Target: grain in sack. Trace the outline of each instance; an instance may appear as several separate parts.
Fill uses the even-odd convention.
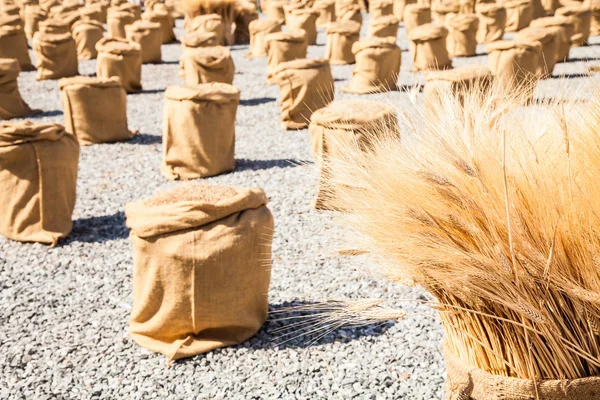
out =
[[[327,25],[336,21],[335,4],[335,0],[316,0],[313,8],[319,11],[319,16],[316,23],[317,27],[326,27]]]
[[[431,7],[431,11],[432,21],[434,21],[443,24],[448,16],[459,13],[459,2],[452,0],[438,0],[432,2]]]
[[[32,45],[37,63],[37,71],[36,80],[56,79],[78,75],[77,45],[70,33],[62,34],[49,34],[38,32],[33,37]]]
[[[413,62],[413,71],[442,69],[451,68],[452,64],[446,46],[446,39],[449,31],[444,27],[440,25],[430,23],[416,27],[409,33],[410,45],[410,50]]]
[[[72,215],[75,204],[79,153],[79,144],[73,135],[66,133],[63,126],[55,123],[44,123],[36,124],[29,122],[12,123],[1,122],[0,129],[0,182],[3,186],[0,192],[0,201],[3,205],[3,211],[0,215],[0,233],[10,239],[25,242],[38,242],[55,246],[61,238],[67,237],[72,228]]]
[[[393,15],[390,15],[372,19],[369,28],[368,35],[374,37],[382,37],[380,38],[389,37],[397,37],[399,22],[397,18]]]
[[[182,55],[183,66],[186,85],[193,86],[204,83],[218,82],[232,84],[234,79],[235,67],[230,51],[227,47],[219,46],[212,46],[208,47],[187,47]]]
[[[6,25],[0,25],[0,58],[13,58],[18,60],[21,71],[29,71],[34,69],[30,56],[29,57],[27,38],[25,32],[21,25],[16,26]],[[2,17],[0,17],[0,22],[2,22]]]
[[[369,0],[369,10],[370,18],[373,19],[381,18],[381,17],[393,15],[393,0]]]
[[[119,77],[123,86],[128,93],[134,93],[142,90],[141,77],[141,68],[142,62],[140,45],[130,40],[117,38],[104,38],[95,46],[98,52],[97,63],[97,77],[107,79],[113,77]]]
[[[139,20],[130,25],[126,26],[126,39],[139,44],[141,49],[141,54],[142,64],[149,63],[158,63],[162,62],[162,53],[161,46],[163,42],[162,39],[162,31],[159,23],[142,20]],[[182,46],[182,51],[185,51],[183,44]]]
[[[159,10],[146,10],[142,15],[142,20],[161,24],[160,25],[162,41],[162,44],[171,43],[176,39],[175,34],[173,28],[173,21],[169,13],[165,11]]]
[[[448,52],[450,57],[464,57],[476,55],[477,42],[476,37],[479,21],[479,20],[476,14],[455,14],[447,18],[446,25],[448,32],[446,43]]]
[[[244,1],[238,9],[236,15],[234,22],[235,23],[234,36],[234,43],[249,43],[250,37],[249,28],[249,24],[253,21],[259,18],[257,9],[256,4],[248,1]]]
[[[260,20],[251,21],[249,26],[250,38],[249,54],[246,56],[252,58],[267,57],[267,47],[266,36],[271,33],[280,32],[281,30],[281,22],[278,20],[264,19]]]
[[[34,34],[39,30],[39,26],[40,22],[46,19],[46,14],[39,6],[29,5],[24,8],[24,16],[23,20],[25,33],[28,39],[32,39]]]
[[[106,23],[107,17],[107,10],[103,8],[103,7],[99,2],[94,4],[88,5],[80,9],[79,11],[82,20],[87,21],[94,21],[102,23]]]
[[[71,31],[68,21],[53,18],[49,18],[44,20],[39,23],[39,31],[43,33],[52,34],[56,34],[60,35],[70,33]]]
[[[432,22],[431,10],[429,6],[418,4],[408,4],[404,9],[404,16],[403,18],[404,24],[407,34],[411,32],[415,28],[422,25],[430,23]]]
[[[360,7],[359,7],[354,0],[336,0],[335,10],[337,21],[353,21],[358,23],[362,25],[363,20]]]
[[[280,89],[281,117],[281,124],[284,129],[302,129],[308,126],[312,113],[333,101],[334,95],[334,85],[329,62],[324,59],[300,59],[279,64],[273,72],[273,76]]]
[[[283,62],[306,58],[308,45],[306,39],[305,31],[300,30],[274,33],[267,35],[265,39],[267,43],[268,60],[267,65],[267,83],[274,84],[273,72],[277,66]]]
[[[313,9],[299,9],[291,11],[291,12],[286,19],[286,25],[290,31],[300,30],[304,30],[306,34],[306,38],[308,45],[312,45],[316,44],[317,38],[317,33],[316,22],[319,15],[319,12]]]
[[[127,226],[131,229],[130,237],[133,249],[133,304],[128,331],[132,339],[142,347],[163,354],[173,360],[194,356],[221,347],[243,343],[258,332],[268,315],[268,295],[271,265],[271,247],[274,225],[273,217],[267,206],[267,197],[262,189],[185,184],[148,199],[127,204],[125,210]]]
[[[222,18],[217,14],[208,14],[206,15],[200,15],[193,18],[187,20],[184,24],[184,29],[187,33],[196,32],[200,32],[213,33],[216,35],[218,43],[216,44],[224,44],[224,31],[225,27]]]
[[[359,40],[361,24],[354,21],[339,21],[329,25],[326,30],[327,36],[325,51],[325,58],[329,60],[330,64],[334,65],[353,64],[355,61],[355,57],[351,47]]]
[[[415,4],[418,2],[415,0],[394,0],[393,14],[397,17],[400,22],[404,21],[403,20],[405,7],[410,4]]]
[[[569,4],[558,9],[555,15],[558,16],[571,17],[574,24],[574,32],[571,38],[571,46],[576,47],[582,46],[587,43],[591,29],[592,10],[586,5],[577,3],[575,4]]]
[[[107,18],[108,36],[112,38],[120,38],[124,39],[126,37],[125,26],[133,24],[136,20],[136,16],[133,13],[116,8],[110,7],[107,13]]]
[[[571,39],[574,33],[574,26],[573,17],[555,16],[553,17],[546,17],[533,20],[530,27],[549,28],[556,30],[558,38],[557,62],[565,62],[568,58],[571,46]]]
[[[133,134],[128,130],[127,116],[126,93],[122,86],[119,78],[115,77],[107,79],[80,76],[69,78],[64,78],[59,81],[66,131],[76,136],[81,145],[88,145],[96,143],[106,143],[126,141],[132,138]]]
[[[478,28],[476,38],[478,43],[486,44],[503,38],[506,21],[506,9],[500,5],[495,3],[480,3],[475,7],[479,20]]]
[[[72,30],[72,35],[76,42],[78,58],[80,60],[86,60],[95,59],[97,55],[96,45],[104,36],[105,31],[103,25],[99,22],[90,20],[86,21],[81,20],[75,23]]]
[[[166,89],[165,96],[163,142],[164,147],[162,169],[163,175],[172,180],[191,179],[212,176],[231,171],[235,168],[234,152],[235,148],[235,133],[236,115],[240,97],[240,90],[228,84],[214,83],[202,84],[193,87],[185,86],[171,86]]]
[[[20,71],[19,62],[15,59],[8,59],[0,58],[0,119],[9,119],[21,117],[34,113],[35,111],[28,106],[22,98],[18,86],[18,78]]]
[[[532,0],[509,0],[502,3],[502,4],[506,11],[506,17],[505,32],[516,32],[528,26],[533,19],[533,14],[534,10]]]
[[[348,85],[341,90],[345,92],[363,94],[397,90],[397,81],[399,77],[401,62],[401,50],[396,43],[396,37],[381,38],[377,37],[363,39],[355,43],[352,50],[355,56],[356,63],[353,69],[353,75]]]
[[[269,0],[265,11],[267,18],[275,21],[279,21],[283,24],[285,21],[285,12],[284,7],[289,3],[285,0]]]

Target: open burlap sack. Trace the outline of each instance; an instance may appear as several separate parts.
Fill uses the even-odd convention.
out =
[[[115,7],[119,9],[119,10],[128,12],[134,14],[135,18],[135,20],[140,20],[142,16],[142,8],[140,4],[136,4],[126,1]],[[154,7],[153,10],[155,9]]]
[[[160,24],[161,32],[162,43],[164,44],[173,42],[176,38],[173,28],[173,21],[170,14],[168,12],[160,10],[154,10],[152,11],[148,10],[143,13],[142,18],[143,20]]]
[[[290,14],[295,10],[300,10],[308,8],[306,1],[302,0],[300,1],[293,1],[289,2],[285,5],[284,6],[285,20],[285,24],[287,25]]]
[[[591,18],[590,35],[597,36],[595,35],[600,35],[600,0],[591,0],[589,3],[592,15]]]
[[[18,60],[21,71],[29,71],[34,69],[31,59],[28,52],[28,44],[24,29],[20,26],[0,25],[0,58],[13,58]]]
[[[59,35],[66,34],[71,32],[69,22],[67,21],[53,18],[49,18],[39,22],[39,32],[50,34],[55,34]]]
[[[187,33],[181,38],[182,54],[183,55],[188,47],[193,48],[211,46],[216,46],[220,43],[217,36],[216,32],[209,32],[197,31],[193,32]],[[179,66],[179,73],[178,71],[180,77],[185,77],[185,69],[183,57],[181,56]]]
[[[571,45],[571,38],[574,32],[574,23],[572,17],[555,16],[553,17],[547,17],[533,20],[530,26],[538,28],[548,28],[555,29],[558,33],[558,39],[557,62],[564,62],[568,58]]]
[[[159,23],[143,20],[139,20],[130,25],[126,26],[126,39],[139,44],[141,49],[142,64],[149,63],[158,63],[162,62],[162,55],[161,46],[163,42],[162,39],[162,31]]]
[[[404,24],[407,34],[411,32],[415,28],[422,25],[426,24],[431,23],[432,19],[431,14],[431,10],[429,6],[418,4],[407,4],[404,9],[404,16],[403,18]]]
[[[285,22],[285,13],[284,6],[288,4],[288,0],[268,0],[267,6],[265,10],[264,10],[268,18],[269,19],[283,23]]]
[[[278,20],[264,19],[260,19],[251,22],[249,26],[250,38],[250,50],[247,56],[252,58],[263,57],[267,57],[267,43],[265,39],[268,34],[282,31],[281,30],[281,22]]]
[[[479,24],[479,20],[476,14],[455,14],[448,17],[446,22],[446,26],[448,30],[448,35],[446,41],[447,49],[450,57],[459,57],[472,56],[476,55],[476,49],[477,43],[476,36]]]
[[[142,90],[141,77],[141,67],[142,63],[141,52],[141,46],[137,43],[126,39],[114,38],[104,38],[97,43],[96,48],[98,52],[97,61],[97,77],[107,79],[113,77],[119,77],[123,86],[128,93],[134,93]]]
[[[486,44],[498,40],[502,39],[503,36],[507,18],[506,9],[500,5],[495,3],[481,3],[476,5],[476,13],[479,19],[479,22],[476,37],[478,43]]]
[[[184,29],[187,33],[196,32],[200,32],[213,33],[217,36],[218,44],[224,43],[224,29],[225,29],[222,18],[217,14],[208,14],[206,15],[200,15],[193,18],[187,19],[184,24]]]
[[[8,59],[0,58],[0,120],[22,117],[36,112],[28,106],[22,98],[18,88],[18,83],[17,79],[20,71],[19,62],[15,59]]]
[[[459,9],[460,5],[458,1],[452,0],[437,0],[431,2],[431,13],[432,21],[438,22],[442,24],[445,22],[447,16],[459,13]]]
[[[221,46],[212,46],[208,47],[187,47],[182,55],[183,66],[186,85],[193,86],[204,83],[218,82],[232,84],[234,78],[235,68],[234,63],[228,48]]]
[[[368,9],[371,19],[375,19],[386,16],[393,15],[393,7],[394,5],[393,0],[370,0],[368,4]]]
[[[451,67],[452,63],[446,47],[446,38],[448,34],[448,30],[440,25],[431,23],[416,27],[410,32],[409,37],[411,41],[410,46],[410,50],[413,62],[413,71],[426,70],[446,69]]]
[[[259,18],[257,9],[256,4],[248,1],[245,1],[240,3],[241,4],[236,11],[236,16],[234,21],[235,25],[234,34],[234,43],[238,44],[245,43],[249,43],[250,37],[249,28],[249,24],[253,21]]]
[[[359,40],[361,25],[354,21],[339,21],[330,24],[326,29],[327,37],[325,52],[325,58],[329,60],[330,64],[336,65],[351,64],[355,63],[355,57],[351,47]]]
[[[273,76],[280,89],[281,95],[281,124],[284,129],[302,129],[308,126],[312,113],[330,103],[334,97],[334,85],[329,62],[324,59],[300,59],[279,64],[273,72]]]
[[[108,9],[107,16],[108,37],[115,38],[120,38],[124,39],[126,37],[125,26],[132,24],[136,21],[136,17],[133,13],[115,8],[112,7]]]
[[[97,4],[88,5],[80,9],[79,12],[82,20],[87,21],[94,21],[102,23],[106,23],[107,15],[107,10],[104,9],[100,3],[95,3]]]
[[[371,20],[369,28],[368,35],[374,37],[392,37],[396,38],[397,37],[399,22],[397,18],[393,15],[388,15],[382,17]]]
[[[28,39],[32,39],[34,34],[39,30],[39,26],[40,22],[46,18],[46,13],[38,6],[32,5],[28,5],[24,10],[24,16],[23,20],[25,33]]]
[[[362,25],[363,20],[360,7],[354,0],[336,0],[336,4],[335,8],[336,16],[337,21],[353,21],[358,23]]]
[[[79,10],[75,10],[75,11],[60,13],[53,15],[52,18],[53,19],[65,22],[69,27],[70,30],[74,24],[78,21],[81,20],[81,16]]]
[[[559,32],[552,28],[545,28],[527,27],[516,34],[513,41],[529,43],[536,41],[542,45],[541,57],[537,74],[539,78],[543,79],[551,76],[558,57],[559,45]]]
[[[343,152],[347,151],[348,146],[357,147],[362,150],[367,150],[377,138],[380,135],[388,137],[393,132],[400,136],[397,118],[397,113],[394,108],[388,104],[370,101],[352,100],[339,100],[331,102],[328,106],[316,111],[311,118],[309,130],[314,158],[319,171],[319,184],[316,198],[313,206],[318,209],[333,209],[329,201],[335,197],[335,189],[325,184],[330,160],[340,157]]]
[[[267,80],[268,84],[275,84],[273,76],[273,72],[277,66],[283,62],[306,58],[308,45],[306,39],[305,31],[300,30],[286,32],[279,32],[270,34],[265,37],[267,44],[268,59],[267,68]]]
[[[506,11],[506,17],[505,32],[516,32],[528,26],[533,19],[533,14],[534,10],[532,0],[507,0],[502,4]]]
[[[588,400],[597,399],[600,392],[600,377],[591,377],[572,380],[539,380],[535,381],[494,375],[483,370],[471,366],[455,355],[445,345],[444,356],[447,370],[446,395],[446,400],[487,400],[491,399],[514,400],[526,400],[539,398],[541,400]]]
[[[515,90],[524,90],[529,92],[527,96],[532,99],[536,79],[541,63],[541,59],[542,45],[538,42],[530,42],[528,43],[502,40],[488,44],[484,50],[488,53],[488,64],[490,69],[495,77],[495,80],[500,82],[501,86],[505,88],[509,91]]]
[[[34,124],[30,122],[12,123],[0,123],[0,180],[2,184],[0,195],[3,211],[0,215],[0,233],[10,239],[20,241],[45,243],[55,247],[60,238],[66,237],[72,229],[72,214],[75,204],[79,149],[79,144],[73,135],[66,133],[63,126],[53,123]]]
[[[56,79],[78,75],[77,45],[70,33],[58,35],[54,34],[46,34],[38,31],[33,38],[32,45],[37,63],[37,71],[36,80]]]
[[[399,76],[401,63],[401,50],[396,43],[396,37],[390,37],[382,38],[376,37],[362,39],[354,44],[352,50],[355,56],[356,63],[353,69],[353,74],[348,86],[341,89],[343,92],[363,94],[397,90],[397,81]]]
[[[571,38],[571,45],[574,47],[582,46],[586,44],[590,35],[592,12],[588,5],[571,3],[556,10],[556,15],[559,16],[571,17],[574,24],[574,32]]]
[[[95,59],[97,56],[96,44],[104,37],[104,26],[99,22],[90,20],[88,21],[79,21],[75,23],[72,30],[72,34],[77,46],[78,60],[86,60]]]
[[[20,16],[21,15],[9,15],[1,14],[0,12],[0,26],[4,27],[5,26],[22,27],[24,23]]]
[[[165,93],[163,144],[164,148],[162,170],[163,175],[172,180],[189,179],[212,176],[233,170],[235,166],[234,152],[235,148],[235,126],[237,109],[240,97],[240,91],[231,85],[213,82],[192,87],[188,86],[170,86]]]
[[[129,329],[131,338],[141,346],[163,354],[173,360],[201,354],[217,348],[241,343],[253,336],[261,327],[268,315],[268,292],[270,280],[271,248],[274,224],[272,215],[267,207],[267,197],[261,188],[245,188],[186,184],[147,200],[127,204],[125,211],[133,249],[133,303]]]
[[[331,23],[336,22],[335,4],[335,0],[319,0],[314,2],[314,9],[319,10],[319,16],[316,23],[317,27],[324,27]]]
[[[300,30],[304,30],[306,34],[306,38],[308,45],[314,45],[317,41],[317,33],[316,22],[319,15],[318,11],[314,9],[301,9],[297,10],[293,10],[288,16],[286,20],[287,28],[291,31]]]
[[[415,0],[394,0],[393,13],[398,19],[401,23],[403,21],[404,15],[404,10],[406,6],[407,5],[411,4],[415,4],[418,2]]]
[[[65,130],[76,136],[81,145],[88,145],[96,143],[109,143],[129,140],[134,135],[128,130],[127,117],[126,93],[118,77],[106,79],[81,76],[69,78],[64,78],[59,81],[59,89],[61,90],[62,106],[64,112]]]

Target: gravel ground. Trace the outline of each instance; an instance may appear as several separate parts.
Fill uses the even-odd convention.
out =
[[[241,89],[242,98],[237,117],[236,172],[205,180],[209,183],[264,187],[277,225],[273,245],[273,273],[270,294],[270,310],[283,312],[267,322],[257,336],[240,346],[223,349],[168,365],[165,357],[143,350],[126,336],[131,302],[132,255],[123,213],[125,204],[173,185],[160,175],[163,90],[169,85],[183,83],[177,74],[180,46],[176,43],[163,46],[164,64],[143,66],[143,93],[128,96],[129,127],[141,133],[127,143],[83,146],[80,160],[77,203],[72,234],[54,250],[39,244],[23,244],[0,239],[0,398],[163,398],[200,399],[303,398],[433,399],[442,397],[445,370],[440,350],[442,331],[435,312],[410,302],[401,305],[409,315],[401,321],[374,326],[312,333],[292,327],[285,307],[341,298],[420,298],[422,291],[391,284],[369,272],[369,260],[337,256],[342,231],[333,224],[331,215],[311,209],[316,180],[307,130],[284,132],[279,124],[278,87],[265,85],[266,59],[245,60],[246,45],[231,48],[237,70],[234,84]],[[572,61],[556,66],[554,77],[539,84],[537,97],[550,97],[562,90],[578,97],[590,96],[584,68],[599,59],[596,45],[571,50]],[[45,111],[33,120],[63,122],[57,81],[35,82],[35,72],[24,72],[19,79],[22,94],[32,107]],[[399,42],[404,51],[400,83],[409,86],[422,82],[422,76],[412,73],[408,45],[402,28]],[[333,66],[337,99],[356,96],[338,93],[351,75],[352,66]],[[409,112],[413,106],[406,92],[369,96],[388,101]],[[323,56],[325,37],[321,31],[318,44],[309,48],[309,57]],[[455,65],[486,63],[485,55],[455,60]],[[94,74],[95,60],[80,63],[80,74]],[[177,36],[183,34],[178,20]]]

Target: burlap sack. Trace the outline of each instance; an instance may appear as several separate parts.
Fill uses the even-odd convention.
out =
[[[335,196],[335,189],[325,184],[328,174],[328,164],[332,158],[340,157],[342,152],[346,151],[348,146],[357,146],[362,150],[367,150],[379,135],[388,137],[395,132],[399,136],[399,130],[396,111],[392,106],[382,103],[370,101],[350,100],[338,100],[333,102],[326,107],[318,110],[312,115],[309,130],[314,158],[319,171],[319,184],[316,198],[313,206],[318,209],[333,209],[332,205],[327,203]]]
[[[21,15],[5,15],[0,13],[0,27],[12,26],[15,27],[22,27],[24,23],[23,22],[20,16]]]
[[[24,16],[23,20],[25,33],[28,39],[32,39],[34,34],[39,30],[39,26],[40,22],[46,18],[46,14],[39,6],[29,5],[24,9]]]
[[[340,21],[338,22],[332,23],[326,28],[327,38],[325,53],[325,58],[329,60],[330,64],[336,65],[351,64],[355,63],[355,57],[351,47],[359,40],[361,25],[354,21]]]
[[[363,20],[360,7],[356,3],[354,0],[336,0],[336,4],[335,9],[337,21],[353,21],[358,23],[362,25]]]
[[[572,3],[564,7],[559,8],[556,12],[557,16],[571,17],[574,24],[574,32],[571,41],[571,45],[574,47],[584,46],[587,42],[590,34],[592,13],[591,9],[587,5],[581,4],[582,5]]]
[[[533,19],[533,14],[534,10],[532,0],[507,0],[502,4],[506,11],[506,17],[505,32],[516,32],[528,26]]]
[[[185,15],[185,11],[183,7],[183,1],[181,0],[165,0],[164,4],[170,13],[173,20],[182,19],[184,19]]]
[[[393,15],[393,7],[394,5],[393,0],[370,0],[368,4],[369,13],[371,19],[376,19],[381,17]]]
[[[443,69],[449,68],[453,66],[446,47],[446,38],[448,34],[448,30],[444,27],[440,25],[430,23],[416,27],[410,32],[409,37],[411,41],[410,46],[410,50],[413,62],[413,71]]]
[[[460,0],[458,1],[459,5],[459,10],[458,12],[462,14],[471,14],[476,13],[475,9],[477,4],[476,0]]]
[[[150,11],[148,10],[143,13],[142,18],[143,20],[160,24],[161,32],[162,43],[164,44],[173,42],[176,38],[173,28],[173,23],[170,15],[168,12],[155,10],[156,11]]]
[[[441,71],[429,71],[426,75],[426,83],[423,90],[424,107],[428,118],[436,118],[440,116],[439,112],[444,109],[443,104],[448,94],[454,96],[462,105],[465,95],[471,90],[476,90],[480,93],[487,91],[491,87],[493,80],[493,76],[488,67],[477,65],[471,66],[464,66],[449,70]]]
[[[479,20],[476,14],[455,14],[448,17],[446,24],[448,31],[446,42],[447,49],[450,57],[463,57],[476,55],[476,49],[477,43],[476,36],[479,24]]]
[[[274,78],[280,89],[281,95],[281,120],[283,129],[302,129],[308,126],[312,113],[333,101],[334,95],[334,85],[329,62],[323,59],[300,59],[279,64],[273,73]]]
[[[142,90],[141,77],[141,67],[142,63],[141,52],[141,46],[137,43],[126,39],[112,38],[104,38],[97,43],[96,48],[98,52],[97,61],[97,77],[107,79],[113,77],[119,77],[123,86],[128,93],[135,93]]]
[[[126,26],[126,39],[139,44],[141,49],[141,54],[142,64],[149,63],[158,63],[162,62],[162,55],[161,46],[163,42],[162,39],[162,31],[159,23],[141,20]]]
[[[76,136],[81,145],[88,145],[96,143],[109,143],[129,140],[133,135],[128,129],[127,120],[126,93],[121,84],[120,79],[116,77],[108,79],[95,78],[82,76],[64,78],[59,81],[59,88],[61,92],[66,131]]]
[[[216,46],[220,43],[217,36],[216,32],[209,32],[197,31],[195,32],[187,33],[181,38],[182,54],[184,54],[187,47],[195,48],[197,47]],[[185,77],[185,69],[183,57],[181,57],[179,65],[179,71],[178,73],[181,78]]]
[[[37,72],[36,79],[41,80],[56,79],[78,75],[77,45],[70,33],[59,35],[37,32],[33,37],[32,45],[37,63]]]
[[[287,0],[268,0],[267,6],[265,10],[268,19],[275,21],[279,21],[283,24],[285,21],[285,13],[284,6],[288,4]]]
[[[222,18],[217,14],[209,14],[207,15],[200,15],[193,18],[187,19],[184,23],[184,30],[188,33],[195,32],[199,32],[214,33],[217,38],[218,44],[224,44],[224,31],[225,27]]]
[[[507,88],[508,92],[526,90],[526,97],[532,98],[536,79],[541,63],[541,59],[542,45],[538,42],[533,42],[527,43],[503,40],[488,44],[484,50],[488,53],[488,65],[494,76],[496,81],[499,81],[501,87]]]
[[[271,248],[274,224],[272,215],[266,206],[267,198],[261,188],[248,189],[187,184],[157,195],[152,199],[127,204],[125,211],[133,248],[133,304],[129,329],[131,338],[141,346],[163,354],[171,359],[179,359],[207,352],[220,347],[242,343],[258,331],[268,316],[268,292],[270,280]]]
[[[60,5],[58,1],[59,0],[39,0],[39,4],[40,6],[45,12],[49,13],[52,7]]]
[[[550,28],[555,29],[558,33],[558,39],[557,62],[564,62],[568,58],[571,45],[571,38],[574,32],[574,23],[572,17],[555,16],[553,17],[549,17],[533,20],[530,26],[538,28]]]
[[[324,27],[331,23],[336,22],[335,4],[335,0],[320,0],[316,1],[313,8],[319,11],[319,16],[316,23],[317,27]]]
[[[528,43],[536,41],[542,45],[541,57],[537,74],[540,79],[547,78],[551,76],[558,57],[559,44],[559,33],[554,28],[544,28],[528,27],[518,32],[514,37],[514,41]]]
[[[388,15],[380,18],[372,19],[369,28],[368,35],[372,37],[392,37],[396,38],[398,33],[398,29],[399,23],[398,19],[393,15]]]
[[[104,37],[104,27],[100,22],[88,20],[90,21],[79,21],[75,23],[72,30],[72,34],[77,46],[78,60],[86,60],[95,59],[97,56],[96,44]]]
[[[67,21],[51,18],[39,22],[39,32],[49,34],[53,34],[60,35],[67,34],[71,32],[69,23]]]
[[[187,47],[182,55],[182,60],[184,68],[184,73],[186,85],[193,86],[204,83],[218,82],[232,84],[234,78],[235,68],[234,63],[228,48],[220,46],[212,46],[208,47]]]
[[[404,24],[407,34],[411,32],[415,28],[422,25],[426,24],[431,23],[432,19],[431,14],[431,9],[427,6],[422,5],[418,4],[407,4],[404,9],[404,14],[403,18]]]
[[[25,32],[21,26],[0,25],[0,58],[13,58],[18,60],[21,71],[29,71],[34,69],[28,51],[28,44]]]
[[[590,0],[590,8],[592,13],[591,20],[590,35],[597,36],[595,35],[600,35],[600,0]]]
[[[82,8],[79,11],[82,20],[87,21],[94,21],[102,23],[106,23],[107,17],[107,10],[105,10],[99,2],[95,4],[89,5]]]
[[[20,71],[19,64],[16,59],[6,59],[0,58],[0,120],[22,117],[34,113],[34,112],[25,102],[22,98],[18,88],[18,83],[17,79]]]
[[[275,84],[273,76],[273,72],[277,66],[283,62],[306,58],[308,45],[306,39],[305,31],[300,30],[288,32],[279,32],[270,34],[265,37],[267,44],[268,59],[267,68],[267,80],[268,84]]]
[[[0,15],[20,15],[21,10],[19,6],[15,4],[6,4],[0,6]]]
[[[78,21],[81,20],[81,16],[78,9],[77,11],[72,11],[63,13],[59,13],[52,16],[52,20],[53,19],[65,22],[68,26],[70,30],[74,24]]]
[[[126,1],[116,7],[120,10],[128,12],[134,14],[135,18],[135,20],[140,20],[142,17],[142,9],[140,4],[136,4]],[[154,7],[153,10],[155,9]]]
[[[476,37],[478,43],[486,44],[503,38],[506,21],[506,9],[500,5],[495,3],[480,3],[475,6],[479,21]]]
[[[212,176],[233,170],[235,166],[234,152],[235,148],[235,130],[236,114],[241,92],[229,84],[213,82],[192,87],[178,86],[170,86],[165,93],[163,144],[164,148],[162,168],[163,175],[172,180],[189,179]]]
[[[354,44],[352,50],[355,56],[356,63],[353,69],[353,75],[348,85],[340,90],[344,92],[363,94],[397,90],[397,81],[399,76],[401,63],[401,50],[396,43],[396,37],[390,37],[382,38],[376,37],[362,39]]]
[[[432,21],[438,22],[442,24],[445,22],[447,16],[459,13],[459,5],[458,1],[454,0],[437,0],[431,2],[431,13]]]
[[[58,124],[34,124],[30,122],[12,123],[0,123],[0,180],[2,184],[0,195],[3,211],[0,215],[0,233],[10,239],[20,241],[45,243],[55,247],[60,238],[66,237],[72,229],[72,214],[75,204],[79,149],[79,145],[75,137],[65,132],[64,127]]]
[[[527,400],[531,399],[550,400],[590,400],[597,399],[600,392],[600,377],[591,377],[572,380],[539,380],[535,381],[494,375],[483,370],[470,366],[456,356],[445,345],[444,356],[447,370],[446,395],[446,400],[487,400],[491,399],[514,400]]]
[[[267,50],[267,43],[265,39],[266,35],[281,31],[281,24],[279,20],[264,19],[252,21],[249,26],[250,38],[250,48],[247,57],[265,57],[268,55]]]
[[[287,25],[290,14],[295,10],[300,10],[308,8],[308,7],[305,1],[301,0],[299,1],[293,1],[289,2],[285,5],[284,6],[285,20],[285,24]]]
[[[416,4],[418,0],[394,0],[393,13],[398,19],[401,23],[403,20],[405,7],[410,4]]]
[[[287,28],[291,31],[300,30],[304,30],[306,34],[306,38],[308,45],[314,45],[317,41],[317,33],[316,22],[319,15],[319,11],[312,9],[302,9],[298,10],[293,10],[288,16],[286,23]]]
[[[242,3],[242,7],[238,8],[235,19],[234,40],[235,44],[249,43],[250,37],[249,28],[249,24],[253,21],[259,18],[257,9],[256,4],[246,1]]]
[[[135,14],[130,12],[111,7],[108,9],[107,16],[108,37],[113,38],[120,38],[124,39],[126,37],[125,26],[128,25],[133,24],[136,20]]]

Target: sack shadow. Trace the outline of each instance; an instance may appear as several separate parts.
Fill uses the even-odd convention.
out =
[[[161,144],[162,142],[162,136],[142,133],[138,133],[133,136],[127,143],[137,145],[146,145]]]
[[[569,57],[565,62],[565,63],[578,62],[600,61],[600,57],[572,57],[574,58]]]
[[[61,116],[64,114],[62,110],[53,110],[49,111],[43,111],[34,113],[26,117],[26,118],[31,119],[47,117]]]
[[[275,100],[277,99],[270,97],[261,97],[263,98],[245,99],[241,99],[239,104],[241,105],[239,106],[254,106],[268,103],[277,101]]]
[[[132,95],[151,94],[161,93],[165,92],[166,88],[162,89],[155,89],[143,90],[138,92],[132,93],[128,93],[128,96]]]
[[[589,78],[591,74],[581,73],[571,73],[569,74],[556,74],[551,76],[550,79],[570,79],[585,78]]]
[[[312,161],[292,159],[259,160],[241,159],[236,159],[236,165],[235,172],[245,171],[250,170],[254,171],[263,170],[274,168],[292,168],[300,166],[307,164],[312,164]]]
[[[75,242],[94,243],[101,243],[112,240],[124,239],[129,237],[129,230],[125,224],[125,216],[123,212],[114,213],[116,214],[76,219],[73,222],[73,228],[70,234],[58,244],[62,246]]]

